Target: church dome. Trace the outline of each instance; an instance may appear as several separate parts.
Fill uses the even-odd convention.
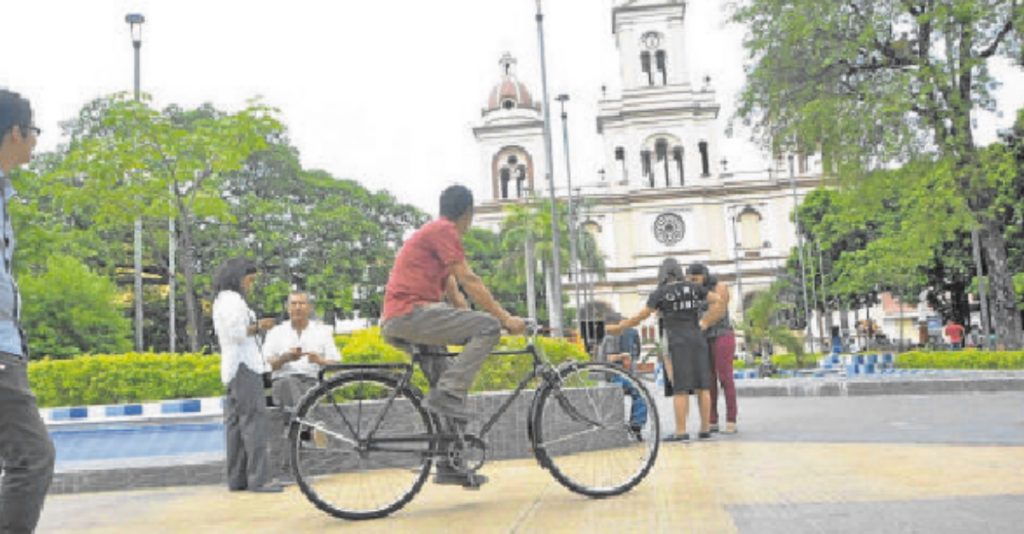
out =
[[[536,109],[532,97],[526,85],[517,79],[515,73],[516,59],[506,52],[498,62],[501,67],[502,79],[491,91],[488,100],[486,111],[493,111],[501,109],[507,109],[523,108]]]

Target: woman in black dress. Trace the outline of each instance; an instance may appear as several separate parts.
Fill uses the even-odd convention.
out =
[[[690,393],[697,392],[701,417],[700,439],[709,438],[710,392],[711,370],[706,339],[702,332],[703,326],[699,318],[703,302],[718,304],[719,296],[708,292],[703,286],[686,281],[681,266],[673,259],[669,258],[662,263],[658,277],[658,287],[649,297],[644,309],[632,318],[607,327],[607,331],[614,335],[626,328],[636,326],[656,312],[661,312],[671,362],[666,361],[667,372],[671,378],[677,431],[667,437],[665,441],[681,441],[690,439],[686,429]]]

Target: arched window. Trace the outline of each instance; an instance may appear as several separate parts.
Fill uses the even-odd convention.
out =
[[[500,199],[508,199],[508,187],[510,179],[510,172],[508,168],[502,168],[500,171]]]
[[[517,198],[521,198],[524,196],[525,192],[524,184],[526,183],[527,169],[525,165],[519,164],[515,169],[516,190],[516,194]]]
[[[683,149],[680,145],[673,148],[673,159],[675,163],[679,179],[679,185],[682,186],[685,184],[685,179],[683,161]]]
[[[702,176],[706,177],[710,176],[710,166],[708,144],[706,141],[700,141],[698,145],[700,153],[702,170]]]
[[[654,175],[652,171],[651,153],[648,149],[641,152],[642,174],[650,187],[654,188]]]
[[[669,172],[668,143],[665,139],[658,139],[655,143],[655,152],[657,161],[664,168],[664,178],[666,187],[670,187]]]
[[[661,85],[667,85],[667,69],[666,54],[664,50],[659,50],[655,52],[656,63],[656,67],[659,74],[660,80]]]
[[[533,176],[532,167],[532,161],[529,153],[519,146],[506,146],[496,153],[492,161],[493,171],[492,185],[495,199],[499,200],[523,197],[532,187]]]
[[[648,85],[653,85],[654,81],[653,73],[651,67],[651,54],[647,51],[643,51],[641,54],[641,65],[642,71],[646,76],[647,81]]]
[[[762,218],[758,212],[751,208],[747,208],[739,215],[739,220],[741,231],[741,247],[746,250],[760,250],[762,247],[762,242],[760,228]]]
[[[620,170],[620,180],[624,182],[628,180],[627,170],[625,158],[625,151],[623,147],[615,147],[615,160],[619,162]]]

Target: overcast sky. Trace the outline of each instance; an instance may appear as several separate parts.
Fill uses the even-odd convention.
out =
[[[132,50],[124,14],[138,11],[146,16],[142,53],[142,86],[160,107],[172,103],[193,107],[207,101],[231,111],[243,107],[248,99],[258,96],[279,109],[306,168],[322,168],[337,176],[356,179],[371,189],[389,189],[400,199],[434,213],[438,191],[450,183],[476,184],[479,156],[470,128],[477,122],[489,91],[499,78],[498,59],[506,50],[518,58],[519,76],[540,97],[538,50],[533,0],[401,0],[356,2],[352,0],[182,0],[168,1],[0,0],[3,46],[0,58],[0,85],[29,95],[44,133],[39,148],[49,150],[60,142],[58,122],[73,117],[84,103],[100,95],[132,89]],[[550,95],[570,93],[570,134],[575,182],[593,181],[604,162],[595,125],[595,108],[602,84],[614,95],[620,90],[618,58],[611,26],[611,0],[545,0]],[[692,82],[711,74],[722,106],[722,129],[734,110],[733,100],[743,81],[742,29],[725,25],[724,0],[691,0],[686,19]],[[1005,83],[997,93],[1004,117],[980,116],[978,140],[992,142],[996,129],[1011,125],[1015,111],[1024,104],[1024,74],[1004,65],[996,72]],[[730,161],[730,171],[765,168],[758,149],[740,131],[735,139],[723,139],[723,153]],[[556,179],[565,182],[561,143],[555,142]]]

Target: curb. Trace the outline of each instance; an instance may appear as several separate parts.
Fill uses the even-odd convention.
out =
[[[123,491],[147,488],[182,486],[213,485],[226,485],[226,463],[222,461],[148,467],[132,467],[59,472],[54,474],[48,494],[52,495],[91,492]]]
[[[1024,391],[1024,376],[992,376],[973,378],[919,378],[915,379],[893,378],[882,380],[788,379],[772,380],[761,380],[759,384],[737,384],[737,396],[742,397],[847,397],[856,396],[954,394]]]

